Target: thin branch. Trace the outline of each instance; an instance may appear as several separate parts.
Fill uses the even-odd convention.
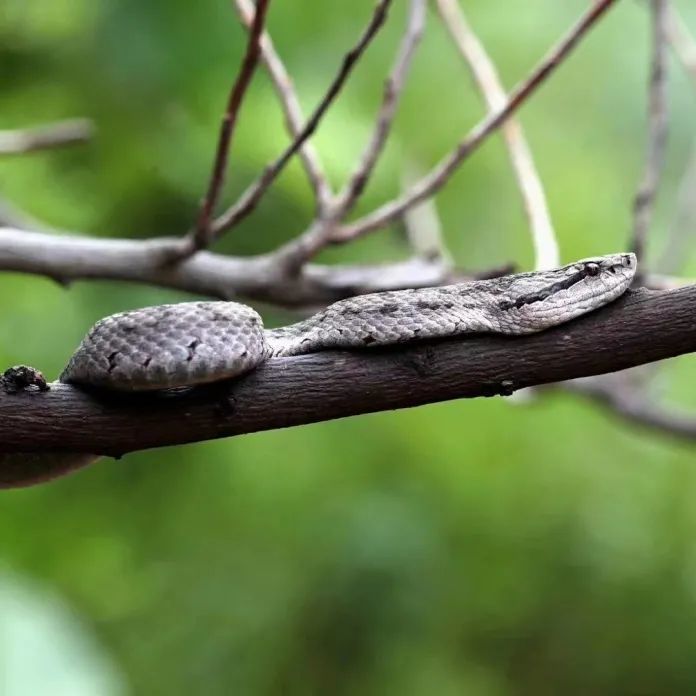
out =
[[[404,87],[413,56],[422,36],[425,24],[427,0],[411,0],[406,28],[392,70],[385,81],[382,102],[378,112],[373,133],[347,183],[326,211],[324,215],[320,217],[300,236],[279,249],[275,254],[278,264],[282,267],[296,271],[333,241],[333,234],[338,222],[344,218],[354,207],[362,193],[374,169],[387,141],[396,112],[400,96]]]
[[[404,88],[414,54],[424,32],[427,6],[426,0],[411,0],[406,29],[398,50],[394,65],[385,81],[382,101],[371,138],[364,150],[357,167],[336,200],[332,215],[333,219],[341,219],[353,209],[365,187],[383,150],[389,136],[401,94]]]
[[[404,215],[403,219],[406,237],[410,248],[415,256],[431,260],[439,260],[451,268],[453,262],[451,254],[446,244],[441,222],[434,199],[430,198],[408,210]],[[416,178],[416,169],[412,166],[407,166],[404,178],[406,185]]]
[[[562,384],[563,389],[583,396],[606,407],[610,411],[630,422],[655,431],[662,435],[667,434],[689,440],[696,440],[696,415],[678,411],[672,408],[657,406],[649,402],[649,398],[642,390],[638,390],[627,385],[620,374],[614,375],[607,375],[600,377],[589,377],[567,381]]]
[[[674,215],[663,251],[659,261],[655,267],[662,273],[669,274],[681,269],[688,255],[689,242],[693,241],[696,224],[696,145],[694,145],[686,168],[679,184],[678,189]]]
[[[10,227],[18,229],[48,231],[50,228],[46,225],[27,213],[3,198],[0,198],[0,227]]]
[[[71,386],[54,384],[49,392],[0,393],[0,451],[4,453],[46,451],[52,454],[69,451],[117,456],[136,450],[223,437],[453,399],[508,394],[525,387],[615,371],[696,350],[696,286],[670,292],[632,291],[610,306],[569,323],[544,332],[523,337],[480,336],[349,352],[327,352],[270,360],[247,376],[187,392],[127,395],[85,392]]]
[[[666,30],[668,39],[680,61],[689,75],[695,88],[696,88],[696,40],[691,34],[685,22],[674,6],[670,3],[667,8],[667,17]]]
[[[188,254],[206,246],[216,239],[223,233],[240,222],[252,212],[269,187],[292,157],[314,132],[326,111],[336,98],[356,64],[384,22],[392,0],[379,0],[368,25],[355,46],[345,55],[340,70],[306,124],[285,151],[272,163],[266,166],[262,173],[242,194],[238,200],[212,223],[209,234],[202,245],[201,240],[189,237],[183,248],[184,254]],[[174,245],[175,250],[182,251],[181,245]]]
[[[88,141],[93,137],[95,128],[91,120],[85,119],[73,119],[35,127],[12,130],[0,130],[0,155],[26,154],[31,152],[68,146]]]
[[[617,0],[597,0],[572,29],[551,51],[534,70],[511,94],[504,107],[485,117],[457,146],[454,151],[443,159],[424,177],[402,196],[386,204],[364,217],[338,230],[334,236],[334,242],[347,241],[370,231],[384,227],[400,218],[407,209],[435,193],[444,186],[462,162],[469,156],[508,118],[526,101],[566,58],[577,44],[593,26]]]
[[[265,30],[260,38],[261,58],[277,93],[284,114],[287,130],[293,139],[299,137],[305,118],[299,100],[293,88],[292,81],[282,61],[276,51],[270,35]],[[316,197],[317,213],[320,217],[333,194],[319,157],[311,142],[305,142],[297,151]],[[252,0],[233,0],[241,20],[246,27],[250,29],[254,15],[254,8]]]
[[[193,245],[196,249],[205,247],[209,242],[211,220],[224,184],[230,148],[243,99],[257,66],[260,53],[260,40],[270,0],[257,0],[253,22],[249,33],[245,55],[241,66],[230,91],[226,108],[222,121],[211,174],[206,194],[201,205],[193,236]]]
[[[535,269],[541,270],[560,266],[559,250],[543,187],[535,166],[532,154],[518,120],[511,117],[500,126],[530,225],[535,257]],[[436,0],[439,12],[456,45],[469,67],[473,77],[491,113],[504,108],[507,97],[494,64],[488,55],[483,45],[470,26],[457,0]]]
[[[640,261],[644,257],[647,235],[653,215],[654,204],[664,163],[668,124],[667,67],[667,0],[650,0],[652,27],[652,53],[648,103],[648,127],[645,164],[641,180],[636,193],[633,206],[633,227],[631,235],[631,247]]]

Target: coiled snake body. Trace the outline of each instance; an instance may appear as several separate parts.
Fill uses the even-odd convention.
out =
[[[109,316],[96,323],[83,340],[59,379],[64,382],[124,391],[152,390],[193,385],[234,377],[254,368],[270,357],[292,355],[330,349],[354,349],[485,332],[518,335],[536,332],[569,321],[613,301],[629,288],[637,267],[634,254],[618,254],[583,260],[555,270],[528,273],[435,288],[376,293],[339,301],[301,322],[278,329],[264,330],[259,314],[247,306],[231,302],[196,302],[151,307]],[[95,461],[97,454],[56,451],[0,453],[0,489],[29,485],[59,476]]]
[[[567,321],[598,308],[617,298],[629,287],[637,266],[634,254],[615,254],[580,261],[554,270],[526,273],[448,286],[367,294],[336,302],[304,321],[278,329],[264,330],[260,316],[252,308],[233,302],[194,302],[150,307],[109,316],[94,324],[62,373],[60,381],[119,390],[148,390],[194,385],[229,378],[249,371],[273,356],[286,356],[331,349],[353,349],[484,332],[518,335],[536,332]]]

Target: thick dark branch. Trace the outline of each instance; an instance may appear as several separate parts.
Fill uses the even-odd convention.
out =
[[[89,394],[70,386],[55,384],[48,393],[0,394],[0,448],[1,452],[52,450],[118,455],[141,449],[178,444],[316,422],[383,410],[410,407],[444,400],[512,393],[516,389],[623,369],[696,350],[696,286],[663,292],[640,290],[630,293],[609,307],[549,331],[521,338],[483,336],[352,352],[330,352],[272,360],[243,378],[184,393],[139,394],[135,395]]]

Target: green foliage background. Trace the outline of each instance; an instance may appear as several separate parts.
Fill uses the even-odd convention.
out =
[[[461,401],[110,459],[53,484],[0,495],[0,567],[59,597],[114,664],[124,693],[143,694],[510,694],[675,694],[696,690],[696,471],[693,446],[635,429],[593,406],[567,396],[548,395],[526,406],[495,400]],[[139,237],[180,234],[190,226],[207,176],[224,99],[245,43],[228,0],[3,0],[0,12],[0,127],[18,127],[74,116],[91,116],[100,130],[91,145],[0,161],[0,194],[54,226],[96,236]],[[522,113],[567,260],[626,247],[631,201],[643,158],[649,31],[644,3],[620,2]],[[5,274],[0,276],[0,365],[28,362],[55,376],[90,323],[107,313],[147,304],[191,298],[171,291],[106,282],[76,283],[66,290],[42,278]],[[392,141],[361,207],[365,211],[397,192],[405,162],[427,168],[480,118],[482,106],[456,53],[433,14],[399,113]],[[524,216],[501,143],[493,139],[461,169],[437,201],[456,261],[471,269],[513,261],[527,268],[532,258]],[[269,25],[308,112],[317,100],[371,11],[372,2],[274,1]],[[469,17],[498,64],[507,86],[513,85],[587,6],[587,1],[467,1]],[[335,185],[343,181],[368,134],[406,13],[401,1],[316,138]],[[245,254],[268,250],[302,230],[312,214],[312,200],[301,170],[295,163],[269,194],[255,216],[218,245],[221,252]],[[276,102],[266,76],[259,72],[244,108],[226,187],[229,201],[286,142]],[[674,213],[677,183],[688,158],[696,109],[693,91],[675,62],[670,83],[672,122],[668,164],[649,253],[658,258]],[[325,261],[394,259],[407,253],[396,230],[326,254]],[[673,396],[688,405],[696,381],[693,359],[669,366]],[[696,28],[696,7],[684,0],[679,7]],[[269,324],[292,317],[264,307]]]

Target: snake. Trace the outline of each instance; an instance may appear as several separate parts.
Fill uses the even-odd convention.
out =
[[[561,267],[435,287],[376,292],[340,300],[304,320],[279,328],[265,329],[260,315],[252,307],[232,301],[201,301],[157,305],[110,315],[98,321],[87,333],[60,376],[60,382],[119,391],[142,391],[193,386],[237,377],[257,368],[271,358],[292,356],[328,350],[362,349],[484,333],[518,336],[542,331],[569,321],[612,302],[630,287],[638,265],[634,253],[620,253],[584,259]]]
[[[265,329],[260,315],[250,307],[233,301],[204,301],[157,305],[106,316],[90,329],[70,359],[58,380],[81,387],[128,392],[182,388],[234,378],[257,368],[272,358],[343,349],[366,349],[484,333],[518,336],[543,331],[598,309],[621,296],[632,284],[638,263],[633,253],[621,253],[580,260],[562,267],[429,288],[410,289],[358,295],[334,303],[306,319],[282,328]],[[28,486],[60,476],[96,461],[100,455],[78,452],[46,451],[0,453],[0,489]],[[5,373],[5,389],[14,392],[27,388],[51,389],[40,372],[21,365]]]

